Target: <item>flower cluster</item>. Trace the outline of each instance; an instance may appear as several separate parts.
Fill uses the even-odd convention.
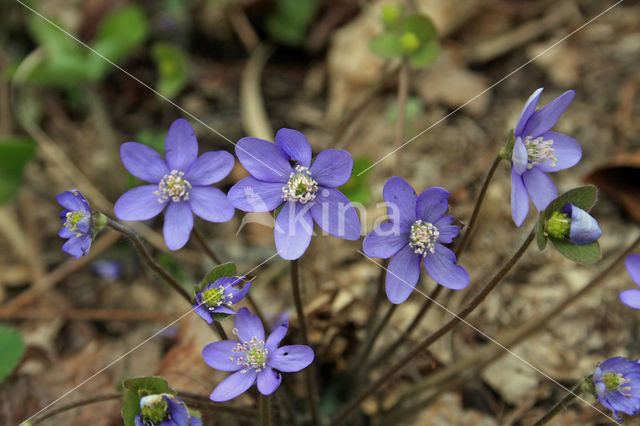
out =
[[[135,418],[135,426],[202,426],[201,420],[190,414],[186,405],[180,398],[170,394],[155,394],[145,396],[140,399],[140,412]]]
[[[596,395],[602,404],[613,412],[614,416],[617,420],[622,421],[617,412],[623,412],[628,414],[634,416],[640,413],[640,362],[626,359],[622,357],[612,357],[602,363],[597,365],[593,374]]]

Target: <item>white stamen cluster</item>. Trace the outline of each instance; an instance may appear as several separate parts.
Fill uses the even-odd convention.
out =
[[[210,288],[202,292],[201,296],[202,302],[206,305],[209,310],[213,310],[223,305],[229,306],[232,304],[230,300],[232,296],[231,294],[225,294],[224,287],[221,285],[216,288]]]
[[[307,167],[297,165],[293,173],[292,172],[287,183],[282,189],[283,193],[282,197],[286,201],[290,200],[304,204],[314,199],[315,199],[318,186],[317,182],[312,177],[311,173]]]
[[[152,193],[157,196],[159,202],[163,203],[170,200],[174,202],[185,201],[189,199],[189,191],[192,186],[184,177],[184,172],[176,170],[172,170],[170,174],[165,175],[159,183],[158,189]]]
[[[71,211],[66,213],[65,217],[66,219],[64,225],[70,232],[78,236],[82,235],[83,233],[77,229],[77,224],[88,215],[84,213],[79,211],[71,212]]]
[[[414,249],[414,253],[422,255],[425,255],[427,251],[434,254],[435,249],[435,245],[439,236],[439,232],[435,226],[431,223],[418,220],[411,226],[410,235],[410,240],[409,245]]]
[[[528,161],[527,168],[530,169],[534,166],[549,161],[549,165],[552,167],[556,167],[557,163],[557,158],[555,155],[555,149],[552,148],[554,141],[552,140],[545,140],[541,137],[534,139],[530,136],[527,136],[524,141],[528,156]]]
[[[238,343],[236,347],[231,349],[235,356],[229,356],[229,361],[235,361],[237,365],[243,367],[241,372],[245,373],[251,369],[255,369],[256,372],[260,372],[266,365],[268,351],[264,346],[266,341],[260,340],[256,337],[253,337],[250,341],[246,341],[243,343]],[[234,328],[233,333],[237,335],[238,331]]]

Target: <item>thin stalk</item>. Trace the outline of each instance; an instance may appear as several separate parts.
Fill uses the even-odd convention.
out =
[[[397,108],[398,113],[397,118],[396,129],[394,141],[394,146],[397,151],[395,153],[396,159],[393,171],[393,175],[398,175],[401,169],[402,161],[401,151],[399,149],[403,144],[405,136],[405,129],[406,103],[408,94],[409,78],[409,67],[407,58],[403,58],[398,77]]]
[[[95,396],[85,399],[62,405],[55,409],[53,409],[30,422],[34,425],[40,423],[47,419],[69,410],[83,406],[101,402],[108,401],[121,398],[123,394],[119,393],[111,393]]]
[[[504,265],[500,270],[489,282],[473,300],[453,318],[433,334],[416,346],[400,360],[392,366],[377,380],[373,383],[343,410],[331,424],[336,425],[346,420],[362,403],[369,396],[379,389],[390,379],[407,365],[411,360],[452,329],[471,313],[504,278],[522,256],[535,237],[535,226],[531,231],[526,239],[516,252]]]
[[[220,259],[207,244],[203,236],[198,229],[194,226],[192,230],[192,233],[196,241],[207,255],[211,259],[218,265],[224,263]]]
[[[563,399],[559,401],[542,417],[532,426],[542,426],[546,424],[554,417],[564,409],[566,409],[575,398],[577,397],[582,385],[585,380],[585,377],[579,381]]]
[[[225,331],[221,325],[219,321],[214,320],[211,325],[211,327],[219,336],[221,340],[229,340],[228,336]]]
[[[260,394],[260,412],[261,426],[270,426],[271,423],[270,418],[270,399],[269,395],[264,395]]]
[[[383,329],[387,324],[395,311],[398,305],[391,303],[384,317],[379,321],[377,325],[366,339],[363,345],[356,356],[355,361],[357,364],[354,375],[357,379],[355,380],[358,382],[362,372],[365,371],[364,366],[366,365],[367,359],[376,341]]]

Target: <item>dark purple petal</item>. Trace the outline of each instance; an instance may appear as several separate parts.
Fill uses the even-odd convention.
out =
[[[296,130],[286,128],[282,128],[276,133],[275,142],[287,155],[289,159],[305,167],[309,167],[311,163],[312,152],[310,144],[307,138],[300,132]]]
[[[176,401],[172,398],[167,396],[163,396],[163,398],[167,403],[167,410],[170,418],[164,420],[157,426],[186,426],[189,418],[189,416],[186,406]]]
[[[255,381],[257,374],[253,368],[243,373],[241,370],[234,373],[221,382],[214,390],[210,396],[210,399],[215,402],[224,402],[232,399],[243,393],[251,387]]]
[[[199,304],[193,305],[193,309],[196,313],[197,314],[209,324],[212,324],[213,320],[213,319],[209,310],[207,306],[205,305],[200,301],[199,300]]]
[[[220,340],[206,345],[202,351],[202,355],[205,362],[210,366],[221,371],[234,372],[239,370],[243,367],[237,364],[235,360],[230,360],[229,357],[236,358],[235,353],[231,351],[238,345],[238,342],[234,340]]]
[[[254,336],[259,340],[264,340],[264,328],[258,316],[250,313],[248,309],[243,307],[237,312],[235,320],[235,327],[238,332],[238,337],[241,342],[250,341]]]
[[[456,225],[452,224],[452,221],[456,218],[452,216],[443,216],[437,221],[433,224],[437,229],[439,233],[438,239],[437,241],[441,243],[451,243],[458,234],[461,229]]]
[[[91,243],[91,237],[88,235],[83,235],[77,236],[71,238],[64,243],[62,247],[62,250],[67,253],[74,256],[77,259],[84,255],[88,253]]]
[[[554,149],[554,154],[557,160],[555,167],[552,167],[547,161],[541,164],[536,165],[536,167],[545,172],[553,172],[566,169],[575,165],[580,161],[582,154],[581,148],[578,142],[572,138],[563,134],[552,132],[546,132],[540,136],[545,140],[553,140],[552,148]]]
[[[390,301],[395,304],[399,304],[405,301],[409,296],[415,287],[419,278],[420,272],[420,255],[416,254],[413,249],[408,244],[394,256],[389,263],[388,270],[386,276],[386,294]]]
[[[430,223],[434,223],[446,213],[448,209],[448,198],[450,194],[446,189],[439,187],[430,187],[423,191],[418,197],[416,204],[416,218]]]
[[[528,121],[522,133],[523,136],[530,136],[535,139],[542,134],[548,132],[556,123],[565,110],[572,101],[575,95],[574,90],[569,90],[548,104],[543,108],[535,113],[533,115]]]
[[[314,221],[324,230],[333,236],[352,241],[359,239],[361,235],[361,230],[359,218],[353,206],[346,196],[336,189],[320,187],[316,193],[316,197],[310,209]]]
[[[196,160],[185,174],[184,178],[192,185],[206,186],[220,181],[226,177],[231,171],[234,165],[234,159],[233,155],[225,151],[214,151],[207,152],[198,157]]]
[[[550,177],[536,167],[528,170],[521,176],[526,189],[535,207],[540,211],[545,210],[549,203],[559,196],[557,190]]]
[[[184,172],[188,171],[196,159],[198,152],[198,143],[193,129],[189,122],[183,119],[177,119],[171,125],[165,140],[165,156],[168,165],[171,170],[176,170]]]
[[[206,220],[212,222],[221,223],[229,221],[233,217],[235,210],[223,192],[217,188],[208,186],[195,186],[190,190],[188,203],[193,213]]]
[[[625,264],[628,272],[632,280],[640,287],[640,254],[633,254],[626,257]]]
[[[247,212],[267,212],[275,209],[284,202],[282,196],[283,194],[283,184],[279,182],[265,182],[250,176],[241,180],[232,187],[227,196],[231,204],[238,209]]]
[[[273,370],[271,367],[267,366],[260,371],[257,375],[257,385],[259,392],[263,395],[269,395],[273,393],[279,386],[282,380],[281,374]]]
[[[350,153],[343,150],[325,149],[318,154],[313,164],[309,169],[313,177],[319,185],[331,188],[334,188],[345,184],[350,178],[352,174],[353,164],[353,159]]]
[[[266,341],[266,347],[269,352],[275,351],[282,340],[285,336],[288,330],[288,321],[285,321],[276,327],[271,333],[268,337]]]
[[[134,176],[145,181],[153,183],[159,183],[164,176],[170,173],[169,168],[160,154],[151,148],[142,144],[135,142],[127,142],[121,145],[120,150],[121,159],[125,168]]]
[[[519,136],[515,142],[513,149],[512,160],[513,168],[520,176],[527,170],[528,160],[528,153],[526,148],[521,138]]]
[[[529,198],[523,182],[522,176],[517,173],[512,166],[511,173],[511,179],[512,183],[511,190],[511,207],[513,220],[518,227],[521,226],[528,214],[529,210]]]
[[[626,305],[632,308],[636,309],[640,309],[640,289],[631,289],[629,290],[622,291],[619,295],[620,300]]]
[[[371,257],[388,258],[394,255],[409,243],[409,228],[400,229],[400,225],[389,222],[385,222],[377,227],[370,233],[365,238],[363,242],[363,250],[366,255]]]
[[[177,250],[183,247],[189,239],[190,234],[193,227],[193,216],[190,206],[185,202],[171,202],[166,211],[164,217],[163,233],[167,247],[171,250]]]
[[[254,177],[259,180],[267,182],[275,182],[286,183],[293,170],[288,160],[287,154],[279,147],[273,143],[260,139],[252,137],[246,137],[239,140],[235,149],[236,155],[245,169]]]
[[[166,201],[160,202],[158,196],[153,194],[159,187],[156,185],[144,185],[131,189],[124,194],[115,202],[114,210],[116,217],[121,220],[130,221],[146,220],[154,217],[160,213],[167,205]]]
[[[56,196],[56,201],[66,209],[73,212],[77,211],[87,213],[91,213],[88,203],[80,193],[75,190],[71,191],[65,191],[61,193]]]
[[[310,243],[313,231],[313,220],[310,211],[310,204],[301,204],[296,202],[289,201],[284,206],[277,217],[275,223],[275,232],[274,230],[276,248],[280,257],[286,260],[294,260],[299,258],[303,254]]]
[[[399,177],[391,177],[385,184],[383,190],[383,197],[387,205],[389,218],[393,222],[398,223],[403,227],[410,227],[417,220],[416,213],[417,195],[413,188],[406,181]]]
[[[523,131],[528,121],[536,110],[537,104],[543,88],[538,88],[529,98],[526,103],[520,116],[515,129],[515,137],[523,136]]]
[[[599,239],[602,234],[602,232],[595,218],[585,211],[572,204],[568,204],[563,211],[570,214],[571,218],[570,233],[570,241],[574,244],[580,245],[589,244]]]
[[[305,368],[313,362],[314,358],[314,352],[309,346],[303,345],[287,345],[279,348],[272,353],[270,353],[267,361],[267,365],[282,372],[296,372]]]
[[[456,260],[455,254],[449,249],[436,242],[434,253],[427,253],[423,260],[426,270],[435,282],[450,289],[457,290],[464,289],[469,283],[469,275],[463,267],[455,264]]]

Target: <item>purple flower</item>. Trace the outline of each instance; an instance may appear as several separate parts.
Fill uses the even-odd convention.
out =
[[[421,259],[430,276],[438,283],[451,289],[463,289],[469,284],[469,275],[463,267],[456,265],[456,255],[441,243],[451,243],[459,231],[459,227],[452,223],[454,216],[447,216],[449,192],[439,187],[428,188],[418,196],[411,186],[401,178],[393,177],[385,183],[383,194],[391,221],[381,224],[365,237],[363,245],[364,252],[368,256],[383,258],[391,258],[386,276],[386,292],[390,301],[395,304],[403,303],[409,296],[419,279]]]
[[[186,404],[179,398],[170,394],[155,394],[145,396],[140,399],[140,405],[141,411],[135,418],[135,426],[202,426],[201,420],[194,416],[189,414]]]
[[[633,281],[640,287],[640,254],[632,254],[626,258],[625,262],[627,270]],[[621,301],[628,306],[636,309],[640,309],[640,289],[631,289],[621,292],[619,295]]]
[[[329,234],[348,240],[357,240],[361,235],[359,218],[349,200],[336,188],[346,183],[352,174],[353,160],[348,151],[328,149],[321,151],[311,165],[312,153],[310,143],[303,134],[295,130],[283,128],[278,131],[275,138],[275,144],[253,137],[247,137],[240,140],[236,147],[236,156],[251,175],[232,187],[228,195],[229,200],[235,208],[248,212],[265,212],[273,210],[285,203],[275,222],[275,242],[279,255],[284,259],[291,260],[299,258],[309,245],[313,231],[313,221]]]
[[[236,315],[234,332],[238,337],[238,341],[232,340],[217,341],[206,346],[203,350],[203,359],[207,364],[216,369],[233,373],[220,383],[214,390],[210,396],[211,400],[218,402],[228,401],[243,393],[257,381],[258,390],[264,395],[270,395],[278,388],[282,380],[280,372],[296,372],[305,368],[314,361],[314,351],[306,345],[288,345],[277,348],[288,329],[288,323],[284,322],[271,333],[265,341],[264,327],[257,316],[250,313],[247,308],[241,308]]]
[[[597,366],[594,371],[593,376],[595,387],[597,397],[604,406],[612,411],[615,418],[620,421],[623,421],[618,415],[618,410],[635,417],[640,411],[640,362],[628,360],[622,357],[612,357]]]
[[[230,305],[237,303],[245,297],[251,287],[251,283],[246,281],[245,277],[223,277],[218,279],[213,283],[208,284],[203,290],[196,293],[195,297],[196,303],[193,307],[196,313],[211,325],[214,319],[212,314],[234,315],[235,311],[230,308]],[[236,288],[243,284],[242,288]]]
[[[57,236],[68,239],[63,245],[62,250],[67,253],[73,255],[77,259],[88,253],[92,242],[91,228],[92,226],[92,212],[87,201],[81,193],[75,189],[71,191],[66,191],[60,194],[56,198],[57,201],[64,209],[60,215],[63,226]]]
[[[566,135],[550,131],[554,126],[561,115],[574,98],[575,92],[569,90],[538,111],[536,109],[540,95],[543,89],[539,88],[531,96],[526,103],[515,128],[515,143],[513,149],[511,175],[512,184],[511,197],[512,216],[517,227],[523,223],[529,212],[529,196],[538,211],[543,211],[558,194],[554,182],[545,174],[569,168],[580,160],[582,152],[578,142]]]
[[[602,234],[602,232],[596,219],[592,217],[589,213],[573,204],[567,203],[561,211],[554,211],[546,223],[546,232],[549,236],[560,239],[564,239],[568,238],[571,243],[578,245],[583,245],[592,243],[598,240]]]
[[[129,221],[146,220],[154,217],[166,208],[163,231],[167,247],[172,250],[178,250],[186,244],[193,227],[193,213],[210,222],[227,222],[233,217],[234,211],[223,192],[209,185],[218,182],[228,175],[234,164],[233,156],[225,151],[207,152],[198,157],[198,143],[191,125],[185,119],[178,119],[172,123],[165,140],[165,153],[166,161],[153,149],[136,142],[126,142],[120,147],[121,159],[126,169],[134,176],[151,183],[131,189],[118,199],[114,208],[116,216],[122,220]]]

